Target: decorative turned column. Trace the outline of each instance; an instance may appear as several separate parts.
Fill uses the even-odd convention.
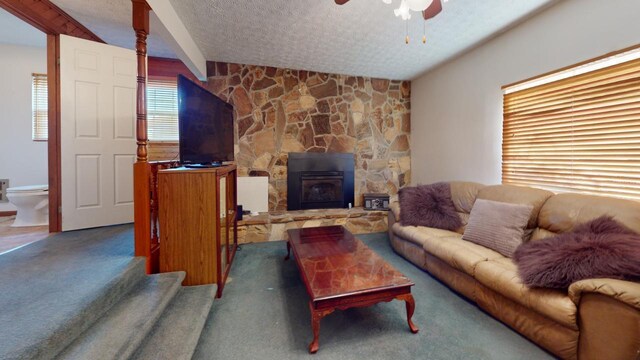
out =
[[[145,0],[132,0],[133,10],[133,25],[136,35],[137,73],[137,101],[136,105],[137,117],[136,127],[137,145],[137,162],[148,162],[147,147],[148,141],[147,128],[146,105],[146,89],[147,67],[147,38],[149,31],[149,14],[150,8]]]
[[[146,273],[156,272],[158,268],[158,246],[152,246],[151,233],[151,174],[147,148],[148,142],[146,107],[147,49],[146,39],[149,33],[149,14],[150,8],[145,0],[132,0],[133,9],[132,14],[132,20],[133,28],[136,34],[137,74],[136,128],[137,148],[137,159],[134,165],[134,225],[135,255],[146,257]]]

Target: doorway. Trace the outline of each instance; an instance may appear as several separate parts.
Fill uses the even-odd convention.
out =
[[[48,112],[47,101],[48,94],[47,75],[47,35],[19,18],[0,8],[0,80],[0,130],[0,199],[0,255],[7,252],[47,237],[49,233],[48,216],[48,172],[47,116]],[[22,214],[29,215],[16,219],[17,208],[26,209]]]

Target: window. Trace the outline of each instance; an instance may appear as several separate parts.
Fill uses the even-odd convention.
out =
[[[177,89],[177,83],[175,78],[171,79],[149,79],[147,85],[147,109],[148,131],[148,137],[150,141],[167,141],[178,142],[178,112]]]
[[[640,200],[640,48],[628,51],[505,88],[504,104],[502,183],[539,187],[558,192],[568,191],[612,196]]]
[[[174,77],[173,79],[157,79],[149,80],[147,86],[147,104],[148,136],[150,141],[170,141],[174,142],[178,141],[178,119],[177,96],[177,83]],[[47,75],[34,73],[32,76],[32,139],[35,141],[47,141],[48,137],[48,98]]]
[[[32,76],[32,139],[35,141],[47,141],[48,137],[48,99],[47,76],[46,74],[36,74],[35,72]]]

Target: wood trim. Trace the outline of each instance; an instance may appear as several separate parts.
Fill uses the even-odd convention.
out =
[[[557,73],[576,67],[577,67],[609,57],[640,48],[640,44],[632,46],[619,50],[607,53],[603,55],[583,61],[567,66],[554,70],[519,81],[502,86],[501,89],[503,90],[507,88],[525,83],[531,81],[535,80]]]
[[[98,42],[104,43],[104,41],[49,0],[0,0],[0,6],[17,17],[47,34],[57,35],[62,34],[76,37]]]
[[[137,75],[136,114],[136,131],[137,149],[136,153],[137,159],[134,165],[134,228],[135,256],[144,256],[146,260],[146,272],[151,274],[156,267],[152,256],[151,239],[151,186],[150,182],[151,170],[148,161],[147,146],[148,142],[146,108],[147,49],[147,37],[149,33],[149,15],[150,7],[145,0],[132,0],[132,25],[136,35]]]
[[[163,58],[157,57],[148,57],[148,77],[151,79],[157,79],[168,78],[175,79],[178,75],[182,75],[197,83],[202,83],[188,68],[183,62],[178,59]]]
[[[151,273],[152,265],[149,258],[151,254],[151,216],[150,212],[151,206],[151,190],[149,181],[151,173],[149,163],[145,162],[136,162],[134,165],[134,228],[135,256],[142,256],[147,257],[147,273]]]
[[[60,232],[62,228],[60,211],[61,207],[61,145],[60,140],[61,134],[60,111],[61,100],[60,97],[60,69],[59,65],[60,43],[60,36],[49,34],[47,37],[47,62],[48,84],[48,173],[49,199],[49,232]]]
[[[17,211],[0,211],[0,217],[2,217],[13,216],[17,214]]]
[[[150,8],[145,0],[132,0],[133,10],[133,17],[132,21],[136,36],[137,72],[137,100],[136,105],[137,119],[136,124],[137,146],[137,162],[147,162],[147,145],[148,141],[147,128],[146,105],[146,89],[147,67],[147,37],[149,33],[149,14]]]

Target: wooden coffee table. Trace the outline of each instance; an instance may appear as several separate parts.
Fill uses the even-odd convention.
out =
[[[310,298],[311,321],[314,339],[309,346],[309,353],[316,353],[319,347],[319,338],[320,320],[337,309],[344,310],[348,308],[370,306],[379,302],[388,302],[395,299],[406,301],[407,321],[412,334],[420,331],[411,319],[416,305],[411,294],[412,281],[394,268],[341,225],[288,230],[287,253],[285,260],[289,259],[291,249],[293,249],[300,273]]]

